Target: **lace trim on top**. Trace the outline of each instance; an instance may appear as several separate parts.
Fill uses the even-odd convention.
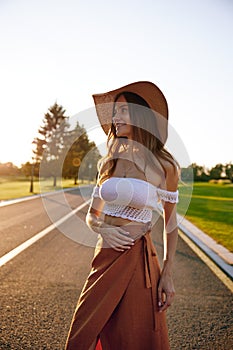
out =
[[[178,194],[179,194],[178,190],[175,192],[173,192],[165,190],[158,188],[157,187],[157,192],[158,196],[160,199],[161,200],[168,202],[174,203],[178,203]]]
[[[147,208],[142,209],[138,209],[131,207],[122,205],[112,204],[105,204],[104,211],[103,209],[104,214],[106,214],[112,216],[124,218],[129,220],[134,221],[145,223],[146,223],[152,220],[152,210]]]

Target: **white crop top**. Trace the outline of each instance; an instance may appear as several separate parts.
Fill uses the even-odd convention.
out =
[[[145,223],[151,221],[152,217],[152,210],[157,208],[159,200],[161,200],[173,203],[178,203],[178,190],[175,192],[167,191],[159,188],[144,180],[133,178],[128,178],[112,177],[103,182],[101,186],[95,186],[92,196],[100,198],[105,201],[105,205],[103,211],[105,214],[113,216],[120,217],[134,221],[143,222]]]

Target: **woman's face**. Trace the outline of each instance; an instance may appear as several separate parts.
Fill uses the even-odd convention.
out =
[[[128,103],[123,95],[120,95],[115,104],[115,107],[113,113],[113,123],[116,130],[116,133],[117,137],[126,137],[130,139],[132,135],[132,129],[130,119]]]

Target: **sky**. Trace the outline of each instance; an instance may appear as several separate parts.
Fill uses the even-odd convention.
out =
[[[158,85],[168,100],[170,126],[184,148],[190,162],[211,167],[219,163],[228,163],[233,161],[232,143],[233,121],[233,47],[232,43],[233,29],[233,2],[229,0],[123,0],[114,1],[98,0],[0,0],[0,135],[0,163],[10,161],[19,166],[32,158],[32,140],[37,136],[37,131],[42,124],[44,114],[56,102],[64,107],[68,116],[73,117],[81,112],[94,107],[92,94],[106,92],[136,81],[148,80]],[[102,134],[100,143],[105,142]],[[97,117],[93,124],[98,124]]]

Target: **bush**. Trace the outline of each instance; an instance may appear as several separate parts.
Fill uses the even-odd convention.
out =
[[[216,184],[224,185],[226,184],[230,184],[232,183],[231,180],[227,179],[218,179],[220,180],[215,179],[211,179],[210,181],[209,179],[209,183]]]
[[[219,179],[218,182],[218,184],[224,185],[227,184],[231,184],[232,183],[231,180],[227,179]]]

